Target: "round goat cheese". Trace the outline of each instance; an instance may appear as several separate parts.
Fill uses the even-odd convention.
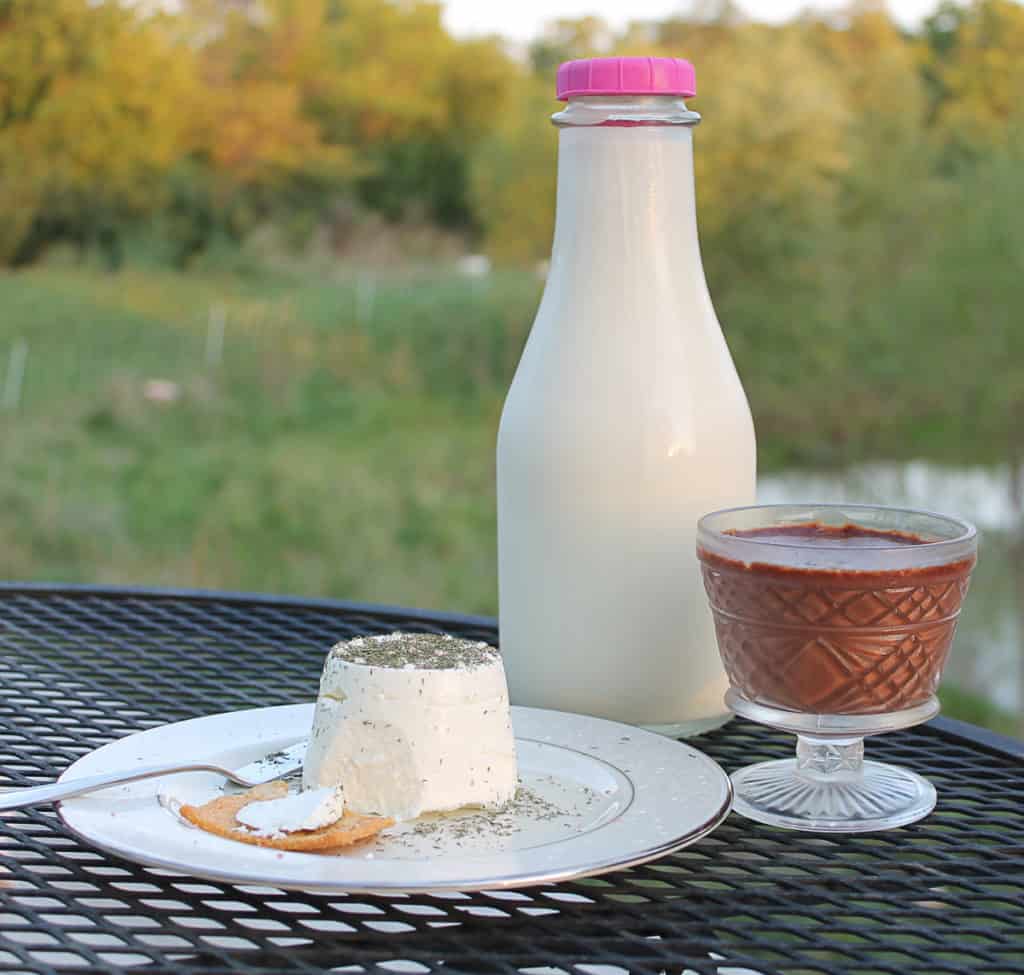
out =
[[[496,806],[513,798],[517,787],[516,757],[505,676],[499,652],[491,646],[434,634],[396,633],[341,642],[330,651],[325,664],[303,773],[305,789],[342,785],[347,806],[355,812],[407,819],[428,811],[447,811],[469,805]]]

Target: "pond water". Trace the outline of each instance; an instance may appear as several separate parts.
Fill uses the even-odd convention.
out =
[[[860,502],[924,508],[960,516],[973,522],[980,531],[979,560],[964,607],[956,641],[944,677],[944,685],[953,685],[980,696],[1003,711],[1024,716],[1024,516],[1021,509],[1021,480],[1008,466],[989,468],[951,468],[915,462],[901,465],[871,464],[834,472],[793,472],[765,476],[759,479],[758,498],[761,503],[812,502]],[[1021,716],[1018,733],[1024,734],[1024,720]]]

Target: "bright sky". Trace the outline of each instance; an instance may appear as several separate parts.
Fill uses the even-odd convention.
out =
[[[614,28],[622,27],[631,20],[661,19],[687,9],[690,4],[676,0],[444,0],[445,23],[454,34],[464,35],[499,33],[513,40],[526,41],[537,35],[545,22],[563,17],[576,17],[594,14],[600,16]],[[841,0],[738,0],[738,6],[753,18],[769,21],[784,21],[806,8],[828,9],[847,5]],[[896,19],[907,26],[914,25],[937,7],[937,0],[889,0],[889,7]]]

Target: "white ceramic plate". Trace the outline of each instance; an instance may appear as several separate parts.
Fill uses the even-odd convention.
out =
[[[142,864],[221,881],[327,892],[418,892],[507,888],[578,878],[648,861],[694,842],[713,830],[728,814],[732,797],[729,779],[714,761],[688,745],[617,723],[568,713],[513,707],[522,797],[503,813],[465,812],[423,818],[391,828],[373,841],[338,855],[289,853],[246,845],[204,833],[179,818],[166,798],[200,804],[218,793],[224,780],[210,773],[190,773],[133,783],[63,802],[58,809],[65,824],[89,844]],[[312,703],[226,713],[154,728],[105,745],[74,763],[61,779],[177,760],[202,759],[237,768],[306,737],[312,724]]]

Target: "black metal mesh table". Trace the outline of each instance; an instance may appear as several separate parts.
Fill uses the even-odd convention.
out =
[[[952,722],[938,722],[871,742],[879,758],[910,764],[934,780],[941,794],[937,812],[920,824],[889,833],[843,838],[787,833],[733,817],[708,839],[650,865],[581,882],[516,891],[437,896],[323,896],[206,882],[138,866],[92,851],[67,834],[50,808],[4,814],[0,834],[4,886],[0,891],[0,971],[270,972],[438,972],[609,975],[624,972],[715,975],[843,973],[903,975],[1024,973],[1024,752],[1019,744]],[[213,712],[310,700],[327,646],[340,638],[401,628],[435,630],[495,640],[492,620],[334,603],[192,593],[155,593],[0,586],[0,731],[3,785],[25,785],[51,779],[78,756],[107,741],[148,726]],[[791,739],[737,720],[695,742],[728,768],[792,752]]]

